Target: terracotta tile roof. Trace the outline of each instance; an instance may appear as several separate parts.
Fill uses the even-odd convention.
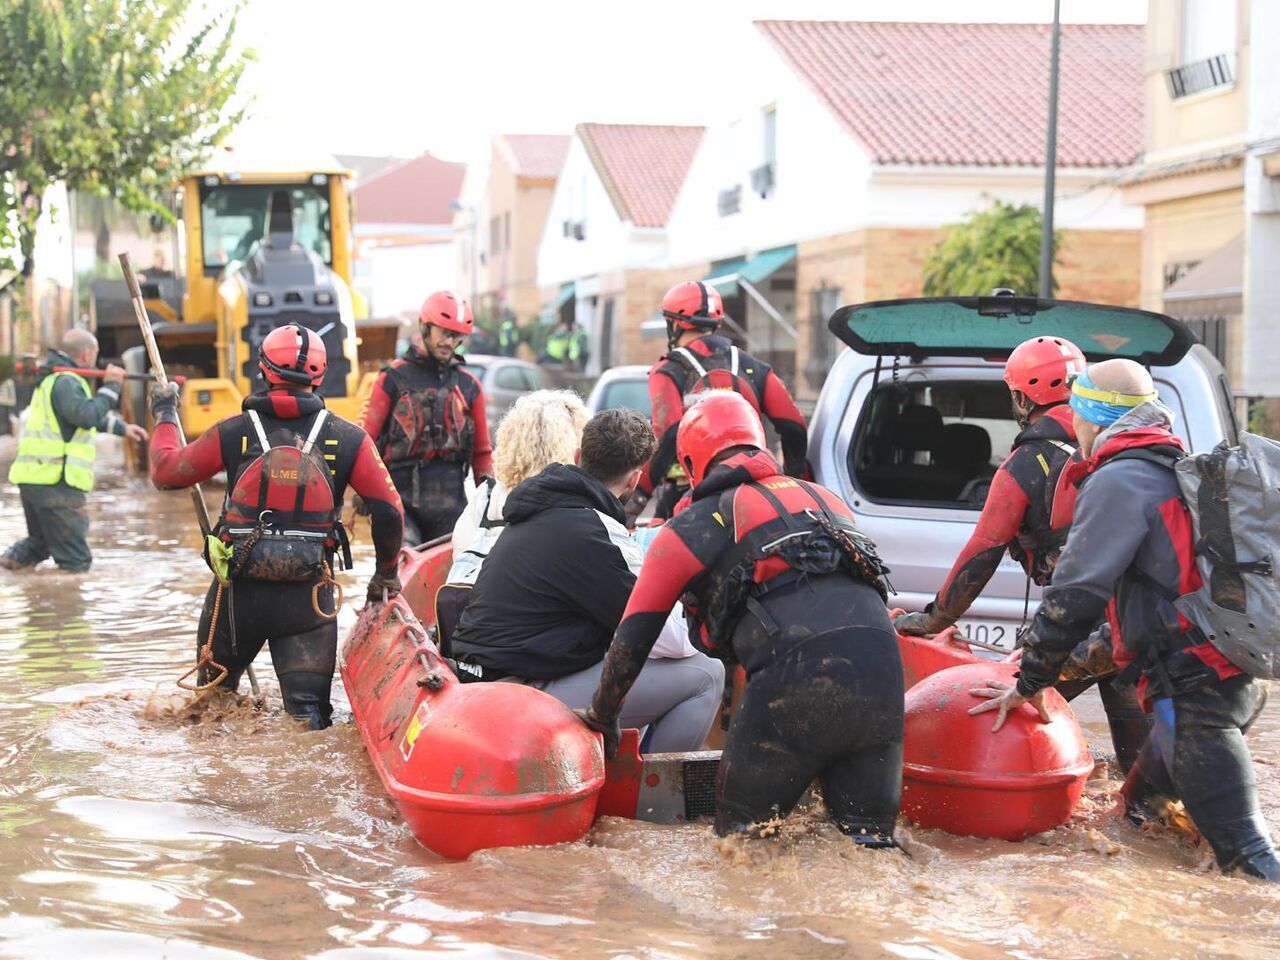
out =
[[[1147,164],[1136,167],[1121,178],[1118,182],[1123,186],[1152,182],[1169,178],[1238,167],[1243,164],[1245,148],[1241,147],[1217,154],[1154,164]]]
[[[558,176],[571,138],[567,135],[518,135],[509,134],[498,137],[506,148],[518,176],[533,179],[555,180]]]
[[[954,24],[944,23],[760,21],[757,27],[878,164],[1034,166],[1044,164],[1051,26],[1047,24]],[[1067,24],[1062,26],[1057,162],[1062,167],[1122,166],[1133,162],[1141,152],[1143,132],[1143,26]]]
[[[449,205],[458,199],[465,168],[463,164],[444,161],[429,154],[422,155],[390,166],[360,182],[353,191],[357,222],[385,224],[399,223],[449,225],[454,220]]]
[[[704,132],[703,127],[628,125],[585,123],[577,126],[577,132],[602,179],[620,216],[642,227],[664,227]]]

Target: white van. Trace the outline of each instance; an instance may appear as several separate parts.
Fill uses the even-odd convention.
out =
[[[1207,451],[1225,438],[1235,444],[1237,429],[1231,393],[1221,364],[1179,321],[1156,313],[1090,303],[1024,298],[1001,293],[990,297],[912,299],[875,302],[839,308],[832,316],[828,328],[849,347],[838,357],[825,382],[810,425],[809,457],[816,481],[842,494],[851,507],[861,529],[877,542],[898,593],[890,602],[909,611],[921,610],[934,597],[975,526],[991,474],[1008,453],[1019,429],[1003,379],[1003,363],[1012,349],[1033,336],[1056,335],[1076,343],[1091,363],[1122,356],[1149,366],[1162,399],[1176,414],[1175,430],[1194,452]],[[966,637],[1010,649],[1028,606],[1027,580],[1020,566],[1006,555],[995,576],[958,625]],[[1040,592],[1032,586],[1028,602],[1032,613]]]

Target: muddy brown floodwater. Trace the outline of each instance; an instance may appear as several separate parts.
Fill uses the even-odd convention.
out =
[[[680,957],[1171,957],[1280,955],[1280,890],[1209,870],[1207,854],[1179,833],[1138,831],[1112,816],[1115,782],[1098,776],[1070,825],[1020,845],[903,828],[910,855],[858,850],[815,817],[796,816],[778,838],[750,843],[717,840],[705,825],[663,827],[616,820],[601,821],[585,841],[555,848],[497,850],[450,864],[419,848],[381,789],[340,695],[335,727],[323,733],[300,733],[283,714],[265,651],[257,663],[271,699],[265,712],[226,703],[192,714],[174,683],[192,658],[196,619],[206,581],[185,493],[158,494],[143,481],[121,476],[117,448],[104,447],[103,485],[91,495],[93,570],[78,577],[47,568],[21,575],[0,571],[0,955],[16,957],[559,957],[667,958]],[[1280,711],[1274,700],[1250,739],[1272,828],[1280,823]],[[0,489],[0,543],[8,544],[24,531],[16,490]],[[1088,696],[1079,710],[1095,749],[1106,749],[1105,723],[1097,701]],[[372,569],[367,543],[346,583],[353,599]],[[354,599],[343,612],[343,631],[354,621]]]

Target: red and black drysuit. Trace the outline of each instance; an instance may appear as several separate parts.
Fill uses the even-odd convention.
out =
[[[803,476],[807,451],[807,426],[791,395],[767,363],[737,349],[729,339],[719,334],[707,334],[671,351],[649,370],[648,381],[653,429],[658,440],[658,447],[642,475],[638,489],[647,497],[661,487],[654,515],[659,518],[671,517],[676,502],[687,487],[683,484],[665,483],[676,460],[676,438],[678,426],[685,410],[685,397],[696,388],[732,389],[744,396],[757,412],[771,421],[782,443],[784,473],[796,477]],[[687,351],[693,358],[685,357],[681,351]]]
[[[1182,801],[1225,871],[1237,866],[1254,875],[1280,882],[1280,868],[1258,800],[1255,779],[1244,736],[1265,705],[1268,685],[1244,675],[1175,608],[1173,600],[1200,588],[1192,520],[1171,467],[1182,452],[1182,443],[1166,426],[1140,424],[1103,433],[1091,458],[1068,466],[1064,481],[1078,486],[1072,529],[1024,646],[1016,690],[1027,697],[1055,683],[1073,649],[1105,613],[1111,629],[1114,659],[1126,681],[1136,674],[1142,706],[1154,713],[1154,728],[1129,775],[1124,794],[1132,809],[1156,793]]]
[[[313,584],[242,579],[234,577],[224,594],[213,638],[213,659],[230,670],[223,685],[236,690],[241,674],[268,641],[286,709],[291,715],[309,721],[314,730],[329,726],[331,713],[330,688],[336,659],[337,621],[318,614],[313,603]],[[316,449],[330,470],[334,503],[340,507],[347,486],[361,496],[369,508],[378,574],[393,580],[403,533],[400,500],[370,438],[357,425],[328,413],[317,438]],[[262,454],[261,444],[246,412],[222,420],[188,446],[182,447],[175,422],[157,422],[150,444],[150,469],[153,482],[162,489],[185,488],[209,479],[225,468],[230,492],[241,472]],[[325,404],[316,394],[277,389],[245,399],[242,409],[256,411],[270,446],[301,445]],[[197,651],[207,640],[217,592],[216,577],[206,596],[197,636]],[[332,585],[321,586],[315,598],[325,612],[335,610]]]
[[[481,382],[462,367],[462,358],[455,357],[444,363],[412,346],[405,356],[384,368],[375,382],[362,424],[387,465],[404,506],[406,544],[417,545],[451,532],[466,503],[464,481],[468,468],[477,482],[492,473],[492,449]]]
[[[611,725],[674,603],[684,598],[697,643],[709,654],[741,663],[749,676],[745,694],[732,720],[718,773],[716,829],[722,836],[789,811],[816,777],[835,823],[860,843],[889,846],[901,795],[904,679],[899,650],[879,588],[858,573],[829,530],[852,531],[852,518],[841,498],[824,488],[785,477],[769,453],[754,451],[735,455],[713,469],[693,491],[690,505],[666,524],[653,541],[608,654],[592,707],[593,719]]]
[[[1052,406],[1015,437],[1012,451],[993,476],[985,503],[974,530],[933,602],[925,608],[921,629],[927,634],[941,631],[964,615],[995,573],[1006,551],[1020,563],[1030,581],[1041,587],[1048,586],[1070,523],[1070,502],[1074,502],[1074,490],[1063,496],[1064,505],[1055,502],[1061,476],[1077,448],[1072,409],[1064,403]],[[1097,682],[1108,720],[1116,754],[1122,770],[1128,771],[1150,732],[1150,720],[1141,709],[1131,686],[1118,684],[1104,673],[1114,666],[1108,662],[1097,664],[1095,644],[1084,643],[1072,658],[1095,668],[1101,667],[1104,676],[1100,679],[1080,670],[1082,678],[1062,681],[1057,688],[1070,701]]]

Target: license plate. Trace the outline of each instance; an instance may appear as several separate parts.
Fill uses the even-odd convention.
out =
[[[966,639],[997,646],[1010,651],[1014,648],[1017,630],[1016,625],[1003,621],[994,621],[971,619],[959,621],[957,632]]]

